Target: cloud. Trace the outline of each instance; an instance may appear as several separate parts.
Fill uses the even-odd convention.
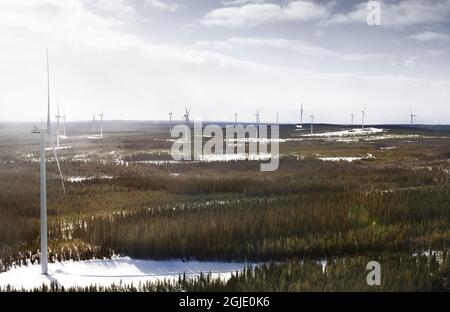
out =
[[[239,6],[251,3],[255,3],[260,4],[268,2],[265,0],[224,0],[220,2],[225,6]]]
[[[183,8],[183,7],[181,4],[177,3],[171,3],[173,4],[166,3],[160,0],[145,0],[145,5],[152,8],[157,9],[162,11],[175,12]]]
[[[380,1],[381,5],[381,21],[382,25],[390,27],[403,27],[417,25],[427,25],[432,24],[447,23],[450,18],[450,0],[402,0],[394,3]],[[353,7],[353,10],[347,13],[337,13],[333,15],[326,21],[323,23],[328,25],[333,24],[366,23],[367,13],[368,15],[367,2],[363,2]]]
[[[326,7],[307,1],[293,1],[286,4],[264,3],[248,3],[238,6],[226,7],[213,10],[209,12],[202,18],[201,23],[207,26],[239,27],[250,26],[256,26],[261,24],[274,23],[284,21],[308,21],[317,20],[328,16],[329,12]]]
[[[257,37],[251,38],[233,37],[223,41],[200,41],[195,43],[194,46],[198,48],[230,49],[239,46],[261,48],[270,48],[299,53],[306,56],[314,58],[331,58],[346,61],[357,62],[378,59],[386,59],[390,57],[384,54],[363,54],[353,53],[349,54],[337,52],[323,47],[311,45],[301,40],[294,40],[278,38],[267,38]]]
[[[450,36],[446,34],[435,32],[429,31],[425,31],[408,36],[407,38],[410,39],[420,42],[439,41],[445,41],[450,39]]]

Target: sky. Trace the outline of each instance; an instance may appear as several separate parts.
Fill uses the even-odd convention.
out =
[[[236,112],[240,121],[253,121],[259,108],[261,122],[273,122],[278,112],[280,122],[300,122],[300,103],[304,105],[304,122],[313,114],[316,122],[349,123],[353,113],[355,123],[360,122],[362,109],[366,108],[366,123],[409,123],[410,110],[417,115],[417,123],[450,124],[450,0],[403,0],[379,1],[382,25],[368,25],[368,1],[305,0],[71,0],[0,0],[0,121],[38,121],[46,115],[46,46],[49,50],[52,115],[56,113],[56,104],[69,121],[89,120],[104,109],[105,120],[167,120],[172,110],[176,119],[181,119],[186,105],[191,108],[191,120],[233,120]]]

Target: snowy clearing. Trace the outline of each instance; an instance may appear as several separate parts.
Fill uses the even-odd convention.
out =
[[[118,285],[137,285],[146,282],[155,282],[166,279],[176,279],[185,272],[187,277],[195,277],[200,275],[200,273],[207,273],[211,272],[213,278],[229,279],[232,273],[243,270],[248,264],[244,263],[212,262],[206,262],[192,261],[184,262],[180,260],[157,261],[151,260],[137,260],[126,257],[114,258],[116,259],[106,260],[70,261],[53,263],[49,263],[49,273],[46,277],[40,274],[40,266],[36,264],[32,265],[17,267],[6,272],[0,274],[0,288],[4,288],[9,285],[17,289],[31,290],[39,287],[43,284],[49,285],[53,282],[66,288],[71,287],[84,287],[94,285],[107,287],[113,284]]]
[[[367,156],[365,157],[320,157],[317,159],[324,161],[343,161],[352,162],[358,160],[366,160],[375,159],[375,157],[371,154],[367,154]]]
[[[346,130],[331,132],[320,133],[314,134],[306,134],[302,136],[307,137],[343,137],[358,136],[371,135],[381,133],[385,131],[383,129],[375,128],[366,128],[364,129],[356,128],[354,129]]]
[[[88,181],[96,179],[105,179],[109,180],[113,179],[113,176],[101,176],[97,177],[93,176],[88,177],[84,176],[75,176],[71,177],[67,177],[66,180],[71,183],[74,183]]]

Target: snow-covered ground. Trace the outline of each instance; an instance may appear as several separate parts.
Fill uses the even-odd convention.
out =
[[[361,136],[378,134],[384,132],[384,130],[383,129],[375,128],[371,127],[373,128],[364,128],[366,129],[358,128],[353,129],[331,132],[320,133],[312,134],[306,134],[302,136],[306,137],[340,137]]]
[[[269,160],[273,157],[276,157],[276,155],[272,155],[267,153],[263,153],[259,154],[208,154],[198,155],[200,161],[203,162],[219,162],[236,161],[240,160],[259,161],[264,161]]]
[[[88,181],[96,179],[104,179],[109,180],[113,179],[113,176],[108,176],[104,175],[106,176],[97,176],[99,177],[93,176],[88,176],[90,177],[84,176],[77,176],[67,177],[66,180],[71,183],[74,183]]]
[[[83,287],[93,285],[102,286],[121,285],[137,285],[144,282],[155,282],[159,280],[176,279],[185,272],[187,277],[195,277],[202,273],[207,273],[211,272],[213,278],[229,279],[231,275],[237,271],[241,271],[246,267],[247,263],[213,262],[204,262],[192,261],[184,262],[180,260],[161,261],[147,260],[138,260],[127,257],[121,257],[109,260],[70,261],[54,263],[49,263],[49,274],[46,276],[40,274],[40,265],[32,265],[17,267],[0,274],[0,288],[4,288],[9,285],[14,288],[19,289],[31,290],[39,287],[43,284],[49,285],[53,282],[60,286],[64,286],[65,288],[78,286]]]
[[[375,159],[375,157],[371,154],[368,153],[366,157],[319,157],[318,159],[322,160],[323,161],[343,161],[352,162],[358,160],[366,160]]]
[[[70,149],[73,147],[71,146],[64,146],[56,147],[55,145],[55,150],[59,150]],[[49,148],[44,149],[47,151],[51,151],[52,149],[51,147]]]

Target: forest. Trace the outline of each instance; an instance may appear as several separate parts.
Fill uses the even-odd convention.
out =
[[[450,239],[449,171],[450,141],[446,133],[433,133],[434,139],[421,138],[422,132],[410,143],[401,138],[372,141],[340,142],[314,139],[288,141],[279,145],[283,154],[278,171],[271,173],[259,172],[259,163],[254,161],[161,163],[155,164],[150,161],[168,160],[168,148],[163,134],[133,133],[115,133],[101,141],[87,144],[78,139],[71,142],[72,148],[61,151],[61,166],[66,177],[93,177],[72,182],[66,180],[67,196],[62,193],[55,164],[50,155],[48,191],[49,195],[50,261],[83,260],[124,255],[141,259],[230,260],[260,262],[263,266],[251,267],[226,282],[208,278],[208,274],[197,279],[135,286],[124,289],[111,287],[103,290],[147,291],[201,290],[290,291],[340,291],[371,290],[365,283],[365,266],[370,259],[382,259],[387,278],[380,290],[448,290],[449,267],[448,250]],[[5,139],[0,146],[0,272],[18,265],[39,262],[39,199],[37,150],[34,143],[26,141],[16,149],[15,141]],[[321,161],[318,156],[352,156],[372,153],[375,158],[353,161]],[[296,138],[295,133],[284,130],[284,134]],[[317,262],[327,260],[326,270]],[[67,289],[47,289],[55,291],[71,291]],[[82,291],[96,291],[92,289],[72,289]],[[382,149],[394,145],[397,149]]]

